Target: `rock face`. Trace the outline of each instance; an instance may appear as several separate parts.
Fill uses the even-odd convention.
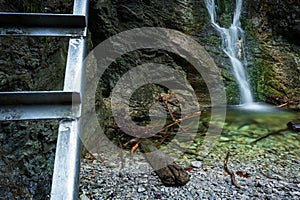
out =
[[[0,122],[0,183],[1,196],[5,199],[28,199],[32,198],[41,199],[45,199],[50,192],[56,142],[56,138],[58,127],[57,121],[45,120],[41,121]],[[56,38],[51,38],[47,40],[44,38],[23,38],[0,38],[0,63],[0,91],[56,90],[62,89],[64,73],[67,44],[66,40],[60,40]]]
[[[300,58],[299,35],[300,4],[298,0],[284,1],[259,0],[255,1],[247,1],[247,9],[245,14],[247,14],[246,23],[248,37],[250,44],[248,47],[248,52],[251,52],[249,60],[250,76],[257,100],[263,100],[267,97],[273,97],[289,99],[298,98],[299,100],[300,92],[300,81],[299,77],[300,73]]]
[[[295,96],[299,96],[299,42],[297,37],[299,29],[299,3],[297,0],[293,1],[273,1],[269,0],[253,1],[244,1],[244,6],[242,20],[242,25],[246,32],[246,46],[245,51],[247,57],[248,63],[249,78],[251,82],[253,92],[257,101],[264,101],[268,96],[291,98]],[[230,61],[220,48],[221,45],[218,33],[211,27],[206,9],[203,1],[192,1],[188,0],[180,1],[167,1],[143,0],[138,2],[129,0],[123,1],[94,1],[91,2],[90,17],[90,30],[92,34],[92,39],[95,46],[107,38],[117,33],[134,28],[138,28],[147,26],[154,27],[162,27],[179,30],[186,34],[190,35],[198,42],[205,47],[214,60],[222,74],[226,89],[228,103],[239,103],[238,87],[230,71]],[[208,91],[202,79],[197,75],[186,67],[187,63],[171,55],[164,53],[158,56],[153,53],[139,51],[138,55],[147,55],[145,60],[142,56],[138,60],[137,56],[130,58],[126,58],[111,67],[103,79],[101,85],[104,96],[108,97],[116,81],[129,69],[128,65],[136,65],[137,60],[141,63],[147,60],[154,59],[168,63],[174,66],[181,64],[182,69],[187,75],[194,89],[199,95],[204,104],[209,104],[209,98]],[[218,1],[217,14],[220,22],[224,27],[229,25],[235,4],[220,0]]]
[[[268,27],[276,35],[280,34],[287,39],[293,44],[300,45],[300,41],[298,36],[300,32],[300,5],[299,1],[295,0],[272,1],[270,0],[259,0],[255,1],[248,1],[248,15],[251,19],[254,26],[258,29],[259,25],[261,29]]]
[[[131,0],[125,1],[92,1],[91,6],[89,28],[90,29],[94,46],[111,36],[117,33],[135,28],[150,27],[161,27],[178,30],[188,34],[196,32],[200,26],[198,22],[199,14],[199,3],[190,0],[178,1],[142,1],[138,2]],[[101,82],[101,88],[104,96],[108,97],[112,89],[121,76],[131,68],[140,64],[150,62],[165,64],[179,70],[188,77],[193,88],[199,95],[202,94],[201,98],[204,103],[209,105],[208,91],[205,84],[200,76],[192,70],[193,68],[188,62],[176,55],[160,50],[149,50],[140,50],[133,52],[129,55],[124,56],[118,61],[112,64],[103,76]]]

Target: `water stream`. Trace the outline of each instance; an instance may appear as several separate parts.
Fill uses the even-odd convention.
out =
[[[240,95],[241,99],[240,100],[240,104],[253,105],[253,98],[248,80],[247,73],[244,66],[245,61],[245,57],[243,51],[244,32],[241,27],[240,19],[242,7],[242,0],[236,0],[236,6],[232,22],[229,28],[222,27],[217,23],[216,19],[215,0],[205,0],[205,3],[210,16],[210,19],[213,26],[220,34],[222,39],[222,49],[230,59],[233,74],[239,86]]]

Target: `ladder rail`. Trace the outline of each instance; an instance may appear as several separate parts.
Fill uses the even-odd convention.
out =
[[[55,157],[50,198],[53,200],[64,200],[62,199],[73,200],[78,199],[79,180],[81,149],[81,142],[80,138],[81,128],[81,116],[84,74],[85,68],[84,61],[86,54],[86,45],[88,10],[88,0],[74,0],[73,15],[65,14],[43,14],[39,13],[35,14],[13,13],[0,13],[0,36],[57,36],[70,37],[69,42],[67,59],[63,91],[46,91],[0,92],[0,120],[10,120],[45,119],[51,118],[60,119],[59,124]],[[26,20],[19,23],[19,16]],[[58,21],[63,19],[63,24],[57,25]],[[10,24],[5,20],[11,19]]]
[[[78,189],[78,183],[80,162],[79,162],[81,150],[80,134],[81,130],[81,122],[80,118],[76,118],[71,121],[65,120],[60,121],[57,145],[54,168],[52,185],[51,194],[51,199],[55,200],[64,199],[77,199]],[[82,81],[78,81],[77,77],[82,79],[84,68],[83,70],[84,65],[83,60],[85,56],[84,51],[77,51],[77,48],[84,49],[86,44],[86,39],[76,39],[76,44],[78,45],[74,46],[74,39],[70,39],[69,50],[65,80],[64,90],[67,91],[71,90],[78,91],[82,94]],[[82,46],[81,48],[78,46]],[[64,130],[68,130],[67,132]]]
[[[81,131],[81,118],[76,118],[71,121],[65,120],[60,121],[57,145],[52,182],[51,196],[51,200],[70,199],[78,199],[79,180],[81,145],[80,135]],[[66,69],[64,87],[64,91],[75,91],[80,93],[82,98],[83,93],[84,67],[84,61],[86,54],[86,38],[83,37],[78,39],[70,39],[69,44],[69,48]],[[88,7],[88,0],[74,0],[73,14],[80,14],[85,15],[87,21]]]

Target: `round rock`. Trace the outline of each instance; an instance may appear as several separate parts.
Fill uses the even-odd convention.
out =
[[[200,168],[202,165],[203,164],[199,161],[192,161],[191,164],[192,167],[196,168]]]

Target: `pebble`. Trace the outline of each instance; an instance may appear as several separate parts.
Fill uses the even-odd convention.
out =
[[[200,168],[202,165],[203,164],[199,161],[193,161],[190,163],[192,167],[196,168]]]
[[[116,168],[117,166],[118,165],[112,162],[107,162],[105,165],[110,168]]]
[[[227,137],[221,136],[219,139],[220,141],[225,142],[232,140],[231,139]]]
[[[137,190],[139,193],[145,192],[146,190],[147,189],[142,186],[139,186]]]
[[[80,195],[80,200],[89,200],[89,199],[85,194],[81,194],[83,195]]]

